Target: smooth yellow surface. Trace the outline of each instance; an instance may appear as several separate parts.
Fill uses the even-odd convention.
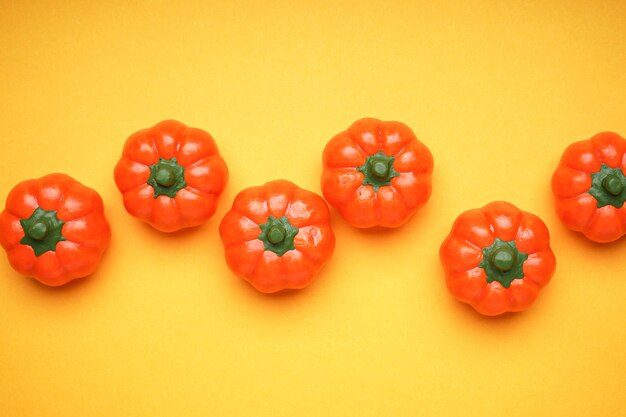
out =
[[[626,400],[626,238],[611,245],[595,245],[562,227],[554,212],[549,179],[566,144],[608,129],[626,135],[626,1],[414,1],[98,2],[60,1],[0,1],[0,200],[20,181],[60,170],[101,192],[114,235],[98,273],[79,283],[51,290],[12,271],[4,255],[0,260],[0,417],[178,416],[625,416]],[[217,227],[239,189],[282,177],[319,193],[322,148],[333,135],[364,116],[405,121],[431,150],[435,159],[434,190],[430,201],[405,227],[384,233],[353,230],[333,211],[336,252],[312,286],[301,292],[275,296],[261,295],[227,269]],[[542,217],[550,229],[558,266],[552,281],[529,311],[500,318],[484,318],[447,295],[437,249],[459,213],[502,198]],[[128,134],[170,117],[212,133],[232,173],[215,217],[196,230],[172,235],[160,234],[126,214],[113,180],[113,169]]]

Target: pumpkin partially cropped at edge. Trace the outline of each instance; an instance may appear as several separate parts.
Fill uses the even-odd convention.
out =
[[[590,240],[600,243],[606,243],[614,241],[626,234],[626,208],[623,204],[626,200],[626,140],[614,132],[602,132],[587,140],[573,143],[566,148],[552,177],[552,190],[556,200],[555,204],[557,215],[565,226],[572,230],[580,232]]]

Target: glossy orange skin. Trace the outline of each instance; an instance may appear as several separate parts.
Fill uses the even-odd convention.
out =
[[[171,232],[200,225],[213,215],[217,207],[219,197],[228,182],[228,169],[220,154],[213,138],[203,130],[186,126],[182,123],[174,120],[166,120],[150,128],[138,131],[130,136],[125,143],[122,156],[115,167],[114,176],[118,188],[123,195],[124,206],[129,213],[163,232]],[[185,168],[184,178],[188,186],[178,191],[174,199],[164,195],[154,198],[154,188],[147,183],[150,176],[150,166],[158,162],[160,158],[169,159],[176,158],[179,165]]]
[[[66,175],[55,173],[36,179],[26,180],[15,186],[8,195],[5,209],[0,215],[0,243],[6,250],[10,264],[17,272],[31,277],[48,286],[59,286],[75,279],[90,275],[95,271],[109,243],[111,234],[109,225],[104,215],[102,199],[97,192]],[[67,240],[58,242],[54,251],[48,251],[37,257],[31,246],[19,243],[25,234],[19,220],[29,218],[38,206],[43,209],[56,211],[58,219],[66,223],[62,227],[62,234]]]
[[[497,201],[478,209],[466,211],[457,218],[450,233],[440,248],[440,259],[445,271],[446,284],[450,293],[460,301],[469,304],[481,314],[489,316],[499,315],[506,312],[518,312],[527,309],[535,300],[539,292],[550,280],[556,268],[556,260],[549,244],[549,232],[543,221],[533,214],[520,210],[510,203]],[[478,266],[483,258],[482,249],[491,245],[497,237],[505,241],[514,240],[518,250],[529,255],[522,265],[524,278],[513,280],[509,288],[505,288],[497,281],[488,283],[484,269]]]
[[[259,292],[272,293],[287,289],[302,289],[311,283],[322,266],[332,255],[335,245],[335,238],[329,222],[330,216],[327,204],[319,195],[301,188],[286,180],[274,180],[263,185],[245,189],[236,196],[231,209],[224,217],[219,228],[220,235],[225,248],[226,261],[231,270],[254,286]],[[264,243],[257,238],[261,232],[259,225],[266,223],[270,215],[279,218],[285,215],[291,224],[299,229],[294,239],[295,248],[280,256],[271,251],[264,249]]]
[[[428,201],[432,191],[431,179],[433,168],[433,158],[428,148],[420,142],[408,126],[400,122],[379,120],[371,118],[366,118],[357,121],[345,131],[338,134],[329,141],[323,152],[323,170],[321,184],[323,195],[330,205],[336,207],[343,218],[352,225],[359,228],[369,228],[377,226],[392,228],[401,226],[422,206]],[[392,166],[400,175],[391,179],[390,185],[380,187],[376,192],[371,185],[363,185],[364,174],[356,169],[365,163],[368,156],[380,151],[389,156],[396,156]]]
[[[619,168],[626,175],[626,140],[614,132],[602,132],[587,140],[576,142],[568,146],[561,157],[560,162],[552,177],[552,191],[556,200],[556,212],[563,224],[570,229],[581,233],[593,242],[606,243],[614,241],[626,234],[626,205],[619,208],[609,205],[598,208],[596,198],[587,192],[592,184],[591,174],[599,171],[603,163],[612,168]]]

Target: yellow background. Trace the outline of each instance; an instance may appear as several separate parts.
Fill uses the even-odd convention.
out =
[[[565,145],[607,129],[626,135],[626,1],[350,1],[162,2],[0,1],[0,199],[20,181],[60,170],[102,193],[113,232],[112,244],[96,274],[81,282],[52,290],[14,273],[3,256],[0,263],[0,415],[9,417],[174,416],[625,416],[626,398],[626,240],[596,246],[561,226],[554,212],[549,180]],[[333,211],[337,251],[310,288],[298,293],[262,296],[227,270],[217,226],[240,189],[283,177],[319,193],[322,148],[333,135],[364,116],[406,122],[432,151],[435,160],[434,189],[430,202],[405,227],[384,233],[353,230]],[[550,229],[558,266],[552,281],[529,311],[498,318],[484,318],[447,295],[437,249],[459,213],[502,198],[542,217]],[[230,181],[215,216],[196,230],[169,235],[159,233],[127,215],[113,180],[113,169],[128,134],[170,117],[212,133],[230,169]]]

